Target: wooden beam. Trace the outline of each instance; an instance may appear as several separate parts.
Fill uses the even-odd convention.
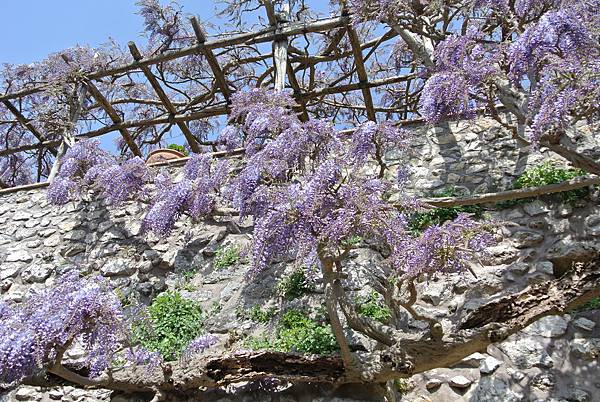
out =
[[[164,117],[159,117],[147,119],[126,121],[120,124],[116,124],[104,127],[78,135],[76,139],[91,138],[98,137],[123,128],[141,127],[183,121],[188,121],[197,120],[202,118],[218,116],[228,114],[228,109],[226,105],[207,108],[187,114],[179,114],[174,116]],[[38,149],[39,147],[58,146],[61,140],[50,140],[42,143],[26,145],[0,150],[0,156],[5,156],[20,152]]]
[[[169,117],[160,117],[148,119],[127,121],[122,123],[104,127],[79,135],[78,138],[91,138],[100,136],[110,132],[115,131],[122,127],[128,128],[170,123],[171,122],[188,121],[228,114],[230,109],[225,105],[221,106],[215,106],[191,113],[187,114],[179,114]],[[302,93],[298,96],[302,101],[328,95],[358,90],[365,86],[369,88],[377,87],[406,81],[413,78],[417,77],[417,73],[405,75],[395,76],[383,79],[370,81],[366,84],[357,83],[345,84],[337,86],[323,88],[309,92]],[[57,146],[61,141],[52,140],[37,144],[25,145],[4,150],[0,150],[0,156],[5,156],[20,152],[37,149],[41,147]]]
[[[140,64],[139,67],[142,71],[155,91],[169,113],[173,116],[177,114],[177,110],[171,102],[169,98],[160,85],[157,78],[153,75],[148,66]],[[177,121],[176,123],[185,137],[191,149],[195,153],[200,153],[201,150],[194,136],[185,122],[181,121]],[[128,45],[130,52],[135,60],[139,62],[142,58],[142,56],[134,42],[130,41]]]
[[[192,46],[173,51],[169,51],[156,56],[138,60],[131,63],[91,73],[86,76],[90,79],[97,79],[137,70],[142,66],[149,66],[172,60],[194,54],[203,51],[203,48],[213,49],[224,48],[237,45],[248,45],[252,44],[270,42],[277,36],[274,32],[273,26],[268,28],[252,32],[228,36]],[[279,35],[290,36],[326,31],[344,26],[350,21],[349,16],[340,16],[319,20],[283,24]],[[0,96],[0,101],[19,98],[43,91],[47,88],[49,84],[43,84],[38,86]]]
[[[207,61],[212,71],[216,81],[223,95],[229,104],[231,93],[226,78],[216,58],[210,48],[202,46],[202,53]],[[206,42],[207,38],[203,28],[198,21],[196,17],[191,17],[190,20],[196,36],[199,45],[202,45]]]
[[[91,81],[85,79],[84,83],[91,94],[101,106],[115,125],[119,125],[124,122],[111,104]],[[118,129],[127,145],[134,155],[142,157],[142,154],[138,146],[133,139],[127,128],[122,127]]]
[[[45,136],[40,133],[22,113],[8,100],[3,100],[2,102],[10,112],[14,115],[18,122],[22,125],[29,131],[41,142],[47,141],[46,140]],[[50,147],[49,150],[55,157],[57,155],[57,151],[55,147]]]
[[[301,98],[308,99],[316,98],[321,96],[352,91],[367,88],[372,88],[406,81],[413,78],[417,77],[417,74],[408,74],[406,75],[394,76],[382,79],[369,81],[370,82],[344,84],[336,86],[322,88],[301,94]]]
[[[365,66],[359,40],[356,32],[351,24],[347,24],[346,28],[353,52],[359,83],[368,85],[368,77]],[[367,117],[372,121],[376,121],[376,114],[373,105],[373,101],[371,93],[367,86],[363,86],[361,89],[363,96],[367,112]]]

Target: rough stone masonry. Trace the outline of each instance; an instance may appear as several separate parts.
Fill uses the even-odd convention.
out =
[[[246,262],[220,270],[212,265],[217,248],[233,244],[242,247],[249,241],[249,234],[237,233],[226,225],[210,224],[194,225],[182,218],[171,236],[164,241],[140,235],[140,221],[144,211],[144,205],[130,203],[116,209],[105,206],[101,199],[55,207],[46,202],[44,189],[0,195],[0,298],[19,302],[29,294],[50,285],[57,276],[71,269],[104,275],[114,283],[124,300],[133,297],[147,303],[156,295],[168,289],[177,289],[185,296],[199,301],[207,313],[206,331],[219,335],[219,348],[229,351],[244,348],[244,338],[268,330],[268,324],[255,323],[237,313],[240,308],[272,306],[279,310],[292,307],[320,307],[323,303],[323,287],[318,281],[310,293],[291,301],[281,298],[275,290],[279,280],[290,272],[291,266],[276,264],[252,283],[245,280]],[[546,317],[501,343],[468,357],[455,367],[438,369],[412,377],[396,391],[397,401],[600,401],[600,310]],[[468,312],[494,297],[519,290],[529,284],[553,278],[573,262],[588,259],[599,254],[600,212],[596,195],[592,193],[591,198],[572,205],[562,203],[555,197],[546,197],[524,204],[488,211],[491,219],[502,222],[503,242],[491,249],[491,256],[474,269],[477,276],[453,275],[419,284],[418,310],[433,317],[444,317],[450,312]],[[548,153],[535,153],[519,148],[509,135],[488,119],[480,119],[470,122],[449,123],[436,128],[420,127],[415,148],[411,185],[415,193],[428,197],[453,184],[460,195],[506,190],[523,170],[551,157]],[[376,385],[370,387],[349,385],[340,388],[284,383],[275,394],[263,393],[244,384],[208,394],[205,400],[234,401],[352,401],[383,400],[384,389]],[[108,391],[88,390],[67,386],[48,388],[22,386],[0,395],[0,401],[145,401],[146,395],[122,395]],[[361,248],[352,255],[350,275],[343,285],[353,296],[366,295],[371,291],[380,256],[373,249]],[[585,132],[573,135],[581,150],[594,152],[596,145]],[[348,335],[353,347],[373,348],[371,341],[349,330]],[[82,351],[75,348],[66,356],[73,361],[80,359]]]

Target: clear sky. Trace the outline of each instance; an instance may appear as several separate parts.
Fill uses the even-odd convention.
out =
[[[107,41],[110,36],[123,46],[130,40],[142,41],[140,34],[143,29],[143,18],[136,13],[135,0],[2,0],[0,3],[3,17],[0,26],[0,63],[30,63],[44,58],[49,54],[78,44],[96,46]],[[215,3],[211,0],[180,0],[185,12],[198,15],[202,21],[215,20]]]
[[[135,0],[0,0],[0,5],[3,19],[0,28],[0,63],[29,63],[42,59],[49,54],[78,44],[96,46],[107,41],[110,36],[123,46],[130,40],[142,41],[140,34],[143,28],[143,19],[136,12]],[[179,0],[185,12],[197,15],[201,21],[219,23],[215,16],[215,6],[220,1],[212,0]],[[326,10],[328,0],[313,0],[308,3],[322,11]],[[169,0],[160,0],[164,4]]]

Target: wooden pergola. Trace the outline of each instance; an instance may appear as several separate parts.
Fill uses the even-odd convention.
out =
[[[388,75],[382,78],[370,79],[365,62],[380,46],[398,35],[391,29],[381,36],[362,43],[348,13],[334,17],[300,22],[288,22],[289,10],[285,8],[277,14],[271,0],[262,0],[270,26],[258,30],[209,39],[201,23],[193,16],[190,21],[195,37],[195,43],[191,46],[165,52],[144,58],[134,42],[129,42],[128,47],[133,59],[130,63],[86,74],[79,82],[78,104],[70,109],[70,126],[77,124],[84,98],[90,98],[96,103],[92,106],[102,111],[111,123],[87,132],[74,134],[72,129],[63,130],[60,137],[48,138],[24,115],[18,106],[29,96],[42,92],[48,87],[45,83],[0,96],[0,100],[20,124],[34,136],[36,142],[0,149],[0,157],[33,150],[47,150],[56,158],[49,178],[50,182],[58,170],[61,157],[69,146],[82,139],[98,137],[113,132],[118,131],[125,145],[133,155],[143,156],[132,130],[161,125],[177,126],[185,138],[186,143],[193,152],[201,152],[201,145],[211,145],[200,141],[190,130],[189,123],[196,120],[228,114],[231,95],[236,90],[219,60],[218,52],[257,44],[272,43],[272,53],[238,60],[239,64],[272,61],[272,66],[268,67],[257,81],[257,85],[263,85],[270,75],[270,81],[277,92],[289,87],[297,104],[297,112],[303,122],[310,118],[310,106],[322,101],[333,107],[361,112],[370,120],[376,121],[378,112],[395,113],[405,117],[409,116],[409,108],[384,108],[376,106],[371,92],[373,88],[405,83],[407,88],[418,76],[414,73],[399,75]],[[159,78],[150,67],[194,55],[202,55],[212,71],[212,85],[207,92],[198,95],[190,102],[178,102],[171,100]],[[98,87],[99,81],[130,73],[143,75],[156,95],[155,99],[139,99],[135,101],[157,106],[166,112],[159,116],[137,120],[125,120],[115,107],[128,101],[117,99],[110,100]],[[339,60],[344,58],[352,59],[353,67],[351,73],[327,86],[308,89],[296,75],[310,69],[314,70],[318,64]],[[291,45],[294,38],[311,34],[332,34],[327,48],[313,55],[295,48]],[[329,95],[350,93],[354,91],[360,91],[364,103],[343,103],[328,99]],[[352,50],[341,51],[337,48],[346,35]],[[210,98],[210,104],[199,107],[194,106]],[[67,57],[63,56],[65,64],[71,62]]]

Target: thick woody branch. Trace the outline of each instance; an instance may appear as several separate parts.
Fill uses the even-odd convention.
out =
[[[132,392],[137,391],[175,390],[179,391],[196,390],[200,387],[212,388],[242,381],[251,381],[272,377],[294,382],[313,382],[344,383],[361,381],[382,382],[401,377],[406,377],[438,367],[449,367],[475,352],[484,350],[489,345],[503,340],[544,316],[564,313],[583,304],[600,295],[600,258],[587,263],[579,263],[560,278],[530,286],[523,291],[493,300],[469,314],[447,335],[440,339],[434,339],[405,335],[384,351],[373,351],[354,355],[360,363],[360,377],[346,370],[339,356],[316,357],[268,351],[262,352],[246,352],[227,355],[198,358],[187,363],[175,362],[150,370],[144,367],[128,367],[114,370],[94,380],[87,379],[69,370],[54,366],[51,372],[74,384]],[[29,384],[47,384],[49,379],[37,377],[25,380]]]
[[[572,179],[561,183],[541,186],[537,187],[511,190],[500,192],[475,195],[468,197],[451,197],[429,198],[420,199],[421,202],[436,207],[450,207],[481,204],[534,197],[543,195],[568,191],[600,184],[600,177],[593,177],[585,176]]]

